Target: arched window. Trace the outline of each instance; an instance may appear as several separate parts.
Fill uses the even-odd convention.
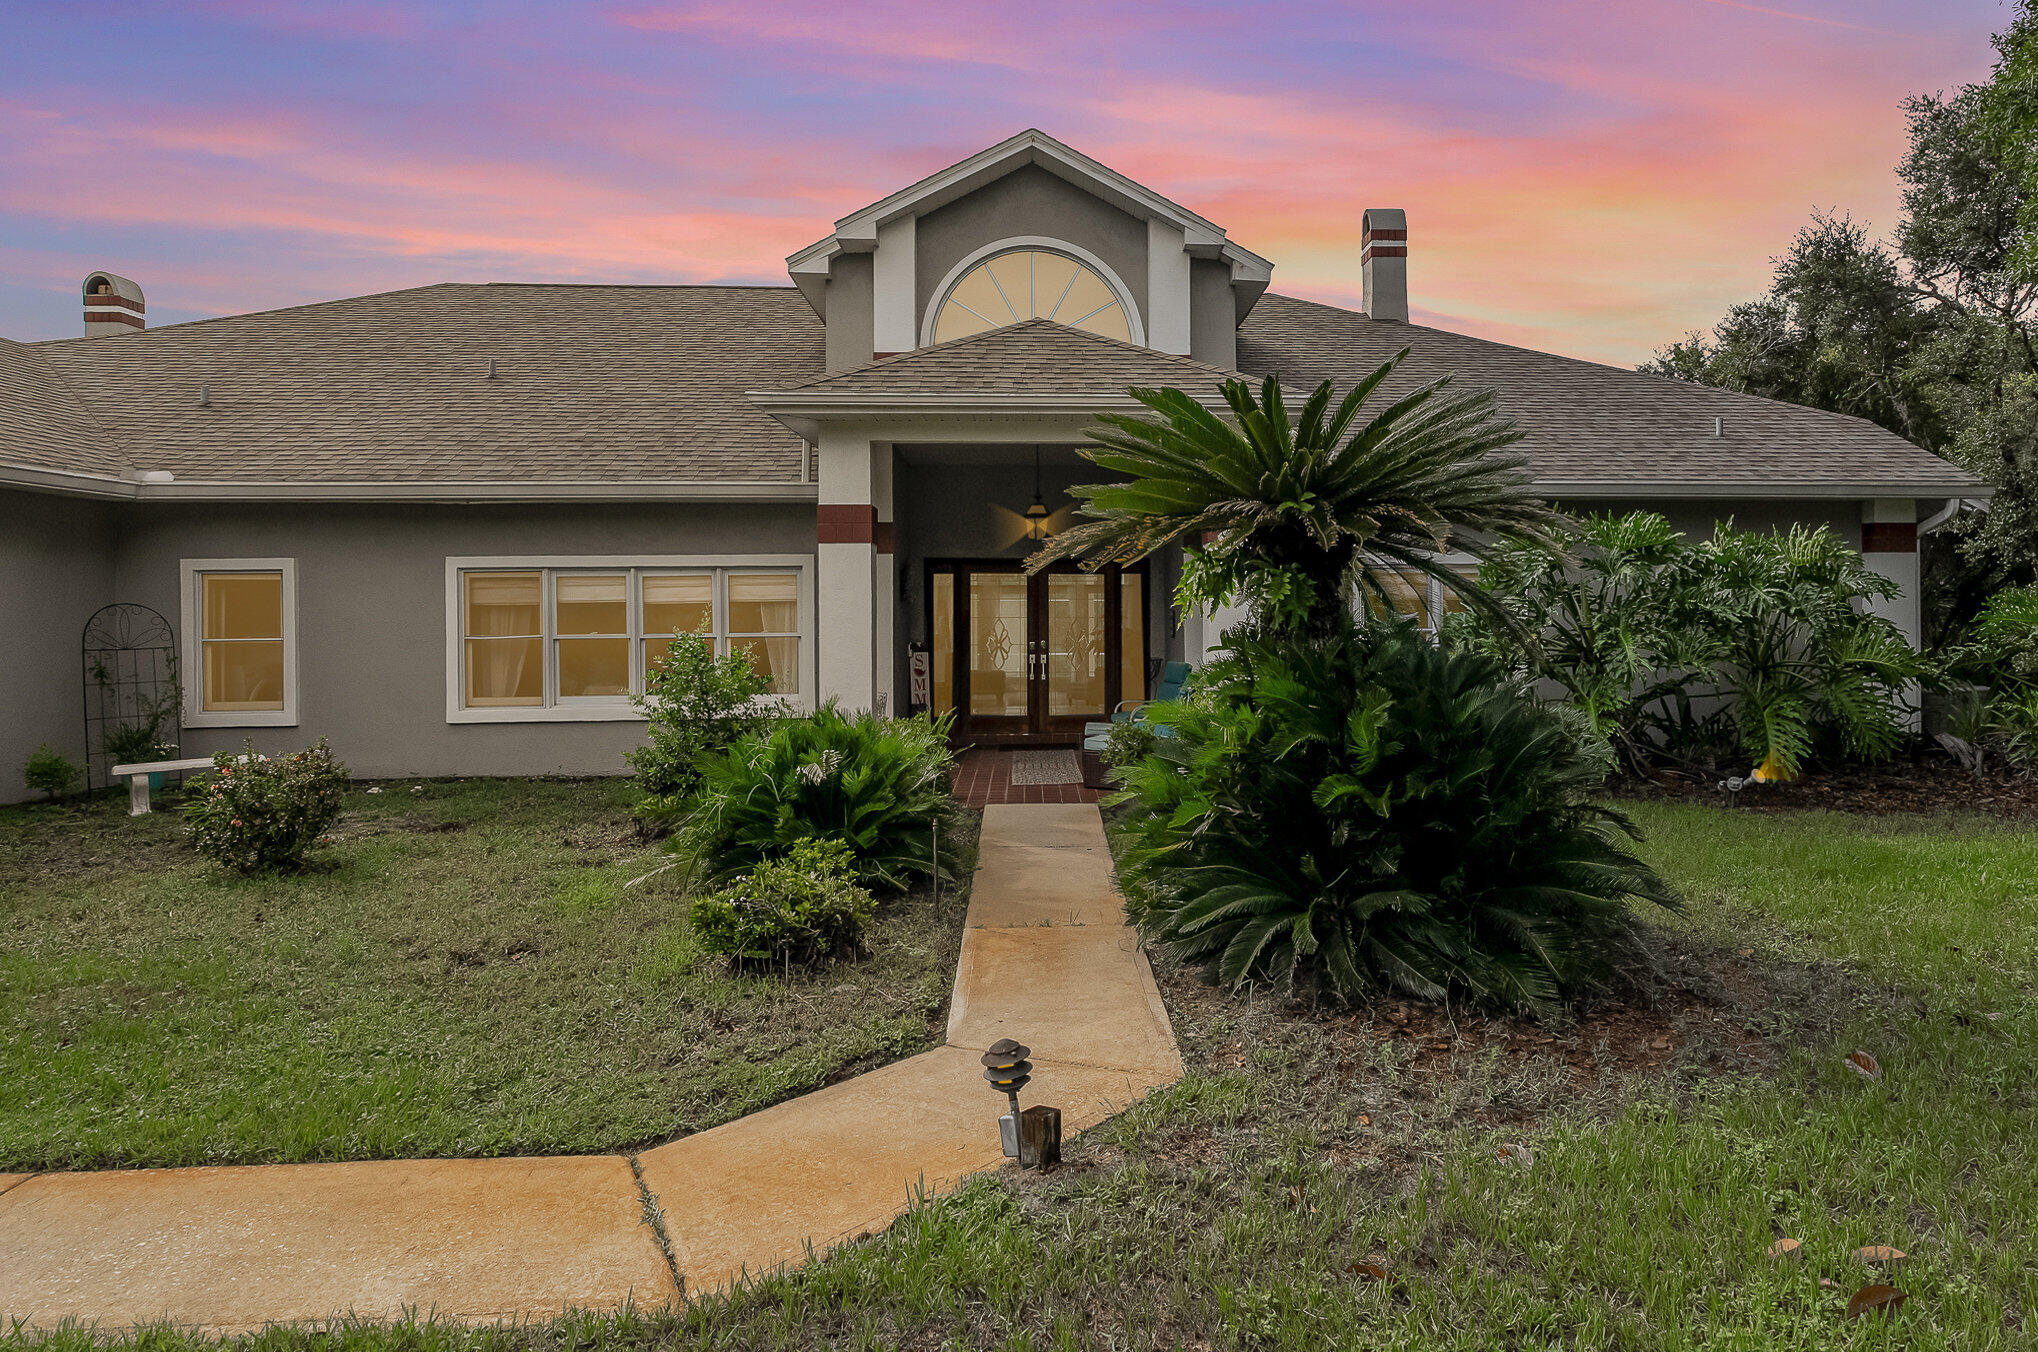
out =
[[[931,340],[941,342],[1039,317],[1119,340],[1133,341],[1132,329],[1122,297],[1097,271],[1065,254],[1038,248],[1016,248],[982,260],[957,279],[939,306]]]

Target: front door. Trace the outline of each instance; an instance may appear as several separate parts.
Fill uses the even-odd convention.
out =
[[[1029,577],[1013,562],[942,562],[929,564],[930,687],[934,709],[956,711],[959,732],[967,736],[1004,735],[1051,741],[1076,741],[1085,722],[1104,719],[1120,700],[1144,696],[1146,659],[1146,579],[1143,567],[1083,572],[1065,564]]]

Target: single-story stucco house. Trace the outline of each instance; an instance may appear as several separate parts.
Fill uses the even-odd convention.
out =
[[[1979,485],[1948,463],[1860,420],[1503,345],[1409,323],[1404,214],[1368,210],[1360,229],[1365,301],[1357,312],[1272,292],[1273,265],[1208,220],[1041,133],[1029,130],[854,212],[788,260],[791,286],[443,284],[148,330],[141,288],[107,272],[85,280],[85,338],[0,346],[0,800],[24,797],[18,767],[44,741],[82,760],[80,630],[103,605],[138,602],[163,615],[182,659],[182,753],[299,747],[324,734],[359,776],[615,773],[644,730],[628,700],[658,635],[703,624],[754,653],[789,701],[957,709],[962,733],[977,739],[1060,739],[1144,688],[1161,659],[1200,657],[1218,626],[1171,612],[1177,557],[1125,572],[1020,574],[1033,535],[1069,521],[1067,486],[1096,474],[1074,451],[1098,411],[1129,408],[1128,386],[1171,384],[1218,402],[1221,378],[1278,372],[1291,388],[1352,382],[1406,346],[1405,384],[1445,374],[1496,390],[1547,495],[1571,509],[1655,508],[1694,533],[1729,515],[1746,527],[1826,522],[1905,588],[1890,615],[1916,636],[1918,522]]]

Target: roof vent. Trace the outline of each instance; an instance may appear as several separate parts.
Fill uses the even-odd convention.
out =
[[[1715,416],[1714,423],[1713,434],[1715,438],[1721,438],[1724,436],[1723,417]]]
[[[209,407],[211,402],[210,398],[209,383],[201,383],[199,398],[199,404],[205,407]]]
[[[1405,323],[1409,318],[1406,265],[1407,251],[1407,224],[1404,210],[1371,208],[1363,211],[1361,252],[1363,311],[1369,318]]]
[[[145,301],[141,288],[131,280],[106,272],[95,272],[85,279],[82,289],[84,332],[87,337],[114,335],[145,328]]]

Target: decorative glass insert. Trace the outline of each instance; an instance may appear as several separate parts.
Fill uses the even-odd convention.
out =
[[[937,316],[933,341],[942,342],[1035,318],[1043,318],[1111,338],[1130,341],[1130,324],[1121,299],[1096,271],[1066,255],[1039,249],[1020,249],[992,256],[969,270],[952,287]]]

